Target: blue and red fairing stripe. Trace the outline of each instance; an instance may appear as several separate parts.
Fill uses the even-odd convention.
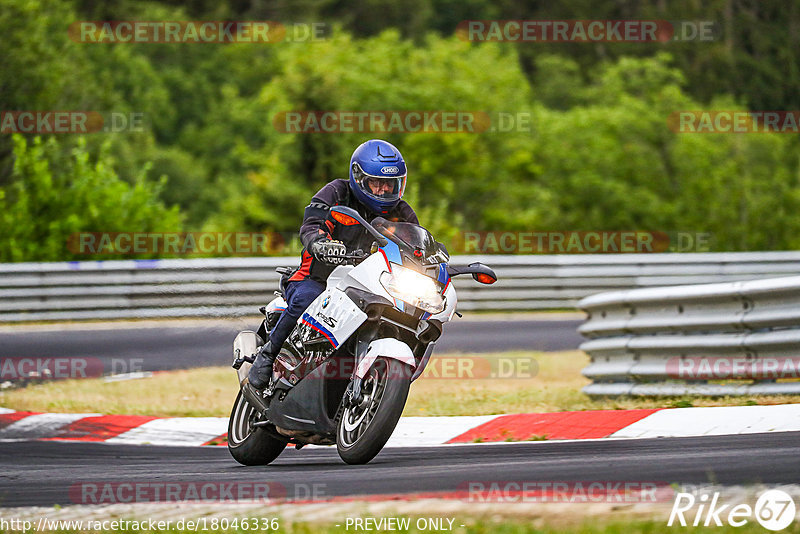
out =
[[[339,344],[332,333],[320,323],[307,313],[304,313],[301,318],[302,322],[318,332],[322,335],[336,348],[337,348]]]
[[[387,260],[387,263],[392,262],[401,265],[403,264],[402,257],[398,245],[392,241],[388,241],[387,245],[380,248]]]
[[[439,269],[437,281],[444,285],[444,288],[442,292],[444,294],[446,291],[451,279],[447,271],[447,263],[439,263]]]
[[[392,241],[389,241],[386,246],[380,248],[379,250],[383,255],[390,272],[392,272],[391,262],[402,266],[403,262],[398,245]],[[401,311],[405,311],[404,302],[394,298],[393,299],[396,308],[397,308]]]

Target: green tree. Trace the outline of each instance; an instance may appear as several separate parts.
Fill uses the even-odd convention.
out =
[[[356,40],[340,32],[327,41],[279,48],[276,64],[280,69],[263,89],[258,102],[261,109],[269,109],[269,119],[263,125],[265,144],[256,156],[263,162],[237,199],[232,199],[212,222],[216,226],[244,224],[284,231],[296,231],[304,206],[317,189],[334,178],[347,178],[349,157],[356,146],[369,138],[380,137],[396,144],[405,156],[409,170],[409,199],[421,214],[422,222],[436,232],[452,233],[463,221],[478,225],[486,208],[501,195],[502,185],[510,179],[504,162],[509,155],[508,141],[521,133],[396,133],[364,132],[279,134],[274,123],[280,112],[304,110],[313,111],[394,111],[413,110],[480,111],[495,119],[499,113],[524,111],[530,98],[530,86],[521,74],[513,49],[495,45],[476,47],[455,38],[428,37],[422,45],[401,38],[395,30],[364,40]],[[525,150],[519,143],[513,150]]]
[[[167,208],[157,197],[165,181],[153,182],[146,178],[147,168],[141,171],[132,185],[122,180],[113,171],[114,163],[108,155],[108,143],[104,146],[98,158],[93,160],[87,150],[85,140],[79,139],[75,148],[66,153],[53,136],[46,141],[36,136],[30,144],[23,136],[13,135],[14,163],[11,184],[0,189],[0,232],[3,236],[0,246],[0,261],[54,261],[68,259],[90,259],[68,249],[68,240],[80,232],[175,232],[181,230],[181,218],[177,208]],[[114,258],[119,259],[126,256],[114,255],[92,255],[91,259]]]
[[[679,70],[671,66],[671,57],[663,55],[652,58],[624,58],[597,71],[590,84],[578,90],[585,103],[565,110],[538,109],[536,121],[540,126],[530,141],[534,166],[518,169],[516,186],[489,223],[500,228],[532,225],[544,230],[631,230],[711,232],[716,250],[758,250],[795,247],[800,225],[791,214],[799,208],[797,138],[780,134],[729,134],[677,133],[669,129],[667,118],[675,111],[701,109],[701,105],[683,91],[684,77]],[[715,100],[710,107],[723,110],[740,109],[729,97]],[[525,217],[529,205],[540,206],[530,217]]]

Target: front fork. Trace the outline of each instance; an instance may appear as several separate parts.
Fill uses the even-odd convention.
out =
[[[367,338],[360,337],[359,341],[364,338],[365,344],[356,346],[356,363],[352,378],[346,394],[346,401],[356,405],[362,401],[361,384],[375,360],[379,357],[388,357],[399,361],[407,365],[413,370],[418,369],[417,362],[411,348],[405,343],[394,338],[371,339],[368,343]],[[423,367],[433,349],[429,346],[420,363]],[[414,378],[419,375],[415,374]]]
[[[357,375],[356,371],[366,356],[370,343],[377,333],[378,329],[378,323],[374,323],[359,332],[356,340],[355,353],[355,363],[352,378],[345,393],[345,403],[351,406],[360,404],[363,399],[361,391],[361,386],[363,378]]]

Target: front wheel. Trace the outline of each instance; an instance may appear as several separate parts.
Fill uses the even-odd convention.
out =
[[[237,396],[229,419],[228,434],[228,449],[235,460],[241,464],[251,466],[268,464],[278,457],[286,447],[286,441],[282,441],[269,435],[265,429],[251,426],[257,419],[258,413],[248,402],[240,390]]]
[[[337,429],[337,449],[342,460],[349,464],[365,464],[377,455],[388,440],[395,428],[405,405],[410,385],[411,369],[405,364],[392,358],[378,357],[362,381],[362,401],[357,405],[348,406],[343,413]]]

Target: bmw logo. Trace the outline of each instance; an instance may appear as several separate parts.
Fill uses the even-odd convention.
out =
[[[322,308],[326,308],[329,303],[330,299],[330,296],[326,296],[322,303]]]

